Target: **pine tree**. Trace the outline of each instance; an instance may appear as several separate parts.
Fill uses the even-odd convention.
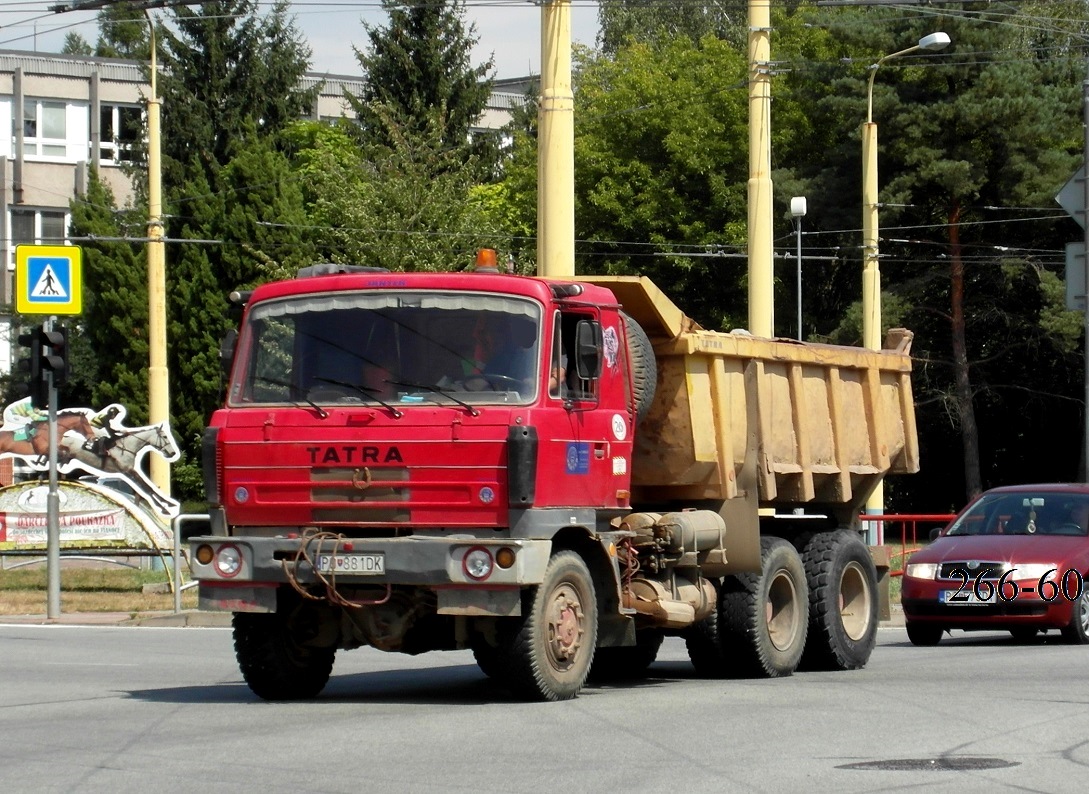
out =
[[[464,25],[464,4],[458,0],[447,0],[407,5],[397,0],[381,0],[389,16],[389,27],[364,26],[371,46],[365,51],[355,48],[357,59],[364,72],[365,85],[361,97],[347,97],[359,119],[366,140],[379,145],[393,146],[402,129],[421,134],[438,125],[441,143],[447,148],[464,151],[470,140],[470,131],[482,115],[491,92],[493,59],[475,67],[471,65],[471,49],[477,40],[474,25]]]
[[[126,406],[131,422],[141,422],[147,419],[148,304],[146,260],[141,246],[118,239],[128,236],[143,237],[146,219],[134,217],[134,213],[117,211],[111,190],[98,178],[97,169],[92,167],[86,193],[72,201],[70,234],[82,248],[84,267],[84,312],[78,321],[79,333],[70,336],[73,360],[73,375],[64,392],[70,404],[100,407],[116,402]]]
[[[172,26],[164,31],[160,93],[162,97],[162,161],[167,237],[180,241],[167,246],[169,359],[173,423],[187,457],[174,470],[183,497],[199,483],[199,443],[204,423],[222,399],[219,344],[229,324],[227,294],[281,273],[290,263],[310,259],[299,234],[301,195],[288,177],[288,168],[282,152],[284,131],[311,107],[317,91],[299,89],[311,55],[287,15],[287,2],[277,2],[270,13],[260,15],[257,0],[227,0],[202,4],[198,11],[176,6]]]

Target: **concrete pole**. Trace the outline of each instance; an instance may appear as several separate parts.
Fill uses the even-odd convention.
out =
[[[539,109],[538,212],[538,275],[557,278],[573,277],[575,273],[574,260],[574,128],[573,93],[571,83],[571,17],[570,0],[548,0],[542,3],[541,40],[541,93]]]
[[[864,347],[875,350],[882,349],[879,254],[877,124],[868,119],[862,130],[862,204],[863,258],[862,330]],[[866,503],[866,514],[879,515],[884,511],[883,481],[879,481]],[[872,546],[880,543],[880,526],[872,523],[868,532],[868,541]]]
[[[162,216],[160,137],[160,100],[157,94],[156,40],[153,21],[149,12],[145,10],[150,32],[150,95],[148,101],[148,190],[149,208],[147,262],[149,309],[148,331],[149,335],[149,423],[156,424],[169,420],[169,386],[167,358],[165,263],[165,251]],[[150,473],[152,481],[163,494],[171,495],[169,463],[159,455],[151,455],[150,460]]]
[[[770,136],[771,132],[770,47],[770,0],[750,0],[748,9],[749,21],[749,135],[748,226],[749,311],[749,331],[757,336],[770,337],[774,335],[772,193]]]

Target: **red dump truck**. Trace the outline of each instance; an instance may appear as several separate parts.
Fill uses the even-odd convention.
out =
[[[575,697],[588,678],[634,677],[646,672],[666,635],[682,636],[695,669],[707,676],[784,676],[803,668],[859,669],[870,657],[881,610],[887,610],[887,563],[861,539],[858,517],[865,500],[885,474],[917,471],[918,451],[910,377],[910,332],[892,332],[883,352],[703,330],[645,277],[539,278],[497,272],[397,273],[365,268],[317,266],[236,297],[245,307],[239,333],[224,347],[231,364],[225,404],[213,414],[202,443],[212,530],[189,541],[201,609],[232,612],[237,661],[252,692],[267,700],[313,698],[328,682],[336,651],[364,646],[405,653],[470,648],[483,672],[522,697],[551,701]]]

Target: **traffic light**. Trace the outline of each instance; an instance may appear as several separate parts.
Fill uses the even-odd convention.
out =
[[[53,386],[58,387],[66,382],[69,374],[68,345],[68,328],[59,326],[51,330],[41,329],[41,354],[40,363],[43,379],[45,371],[52,372]]]
[[[60,326],[47,331],[43,326],[37,326],[27,333],[19,335],[18,340],[19,345],[28,348],[26,357],[20,361],[20,366],[26,374],[29,393],[34,407],[45,408],[49,401],[49,391],[46,373],[52,373],[53,386],[57,387],[65,383],[69,373],[68,348],[68,329]]]

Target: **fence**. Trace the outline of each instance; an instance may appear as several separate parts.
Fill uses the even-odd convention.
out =
[[[928,542],[931,530],[943,528],[954,518],[956,514],[891,514],[883,515],[863,514],[860,518],[865,523],[877,523],[880,528],[878,535],[880,542],[888,548],[890,556],[890,576],[903,576],[903,568],[908,557]]]

